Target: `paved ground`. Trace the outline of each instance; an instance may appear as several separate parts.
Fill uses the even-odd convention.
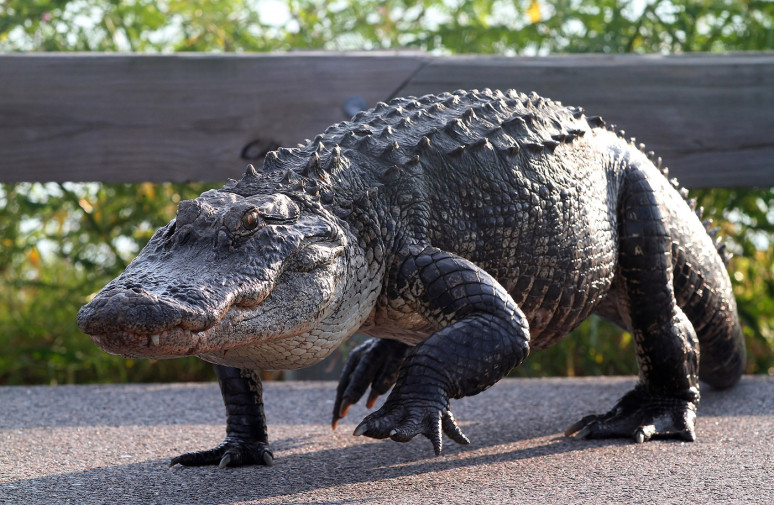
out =
[[[217,444],[223,436],[223,411],[215,384],[195,384],[0,388],[0,503],[774,503],[774,377],[746,377],[738,387],[718,393],[705,389],[698,423],[699,440],[694,443],[659,441],[638,445],[623,441],[573,441],[560,435],[564,428],[584,414],[606,410],[635,383],[633,378],[506,380],[481,395],[453,403],[454,412],[473,444],[464,448],[447,440],[443,456],[434,458],[429,441],[417,439],[406,444],[352,437],[351,432],[366,410],[356,405],[335,433],[328,426],[335,384],[327,382],[292,382],[267,384],[265,397],[276,462],[273,468],[254,467],[233,469],[167,467],[169,456]]]

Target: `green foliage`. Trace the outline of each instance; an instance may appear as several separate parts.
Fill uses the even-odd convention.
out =
[[[709,52],[774,49],[774,2],[759,0],[698,0],[625,2],[621,0],[385,0],[197,0],[0,0],[0,51],[267,51],[301,49],[354,50],[404,47],[440,53],[546,54],[559,52],[648,53]],[[203,185],[0,184],[0,350],[0,384],[204,379],[210,377],[209,367],[197,359],[158,362],[124,360],[104,354],[76,329],[74,315],[87,298],[120,272],[155,230],[174,216],[177,200],[194,197],[207,188]],[[774,373],[774,192],[770,189],[696,191],[700,202],[719,225],[736,257],[729,266],[750,351],[749,372]],[[593,317],[559,345],[534,353],[515,375],[634,374],[636,370],[631,336]]]
[[[618,0],[559,0],[551,2],[532,0],[332,0],[200,0],[192,2],[179,0],[5,0],[0,3],[4,12],[0,19],[0,50],[91,51],[258,51],[306,49],[353,50],[406,47],[446,53],[483,53],[528,54],[563,52],[665,52],[758,50],[774,48],[774,3],[764,0],[653,0],[637,2]]]

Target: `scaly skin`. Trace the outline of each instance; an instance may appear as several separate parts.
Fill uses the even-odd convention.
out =
[[[300,147],[269,153],[260,174],[250,166],[242,179],[179,205],[177,219],[158,232],[131,265],[78,313],[79,326],[109,353],[158,358],[195,354],[216,364],[228,415],[226,442],[214,450],[177,457],[172,463],[271,464],[256,370],[305,367],[322,359],[357,330],[374,338],[353,352],[343,371],[334,405],[333,426],[371,386],[368,406],[393,386],[386,403],[357,426],[355,434],[406,441],[422,433],[440,454],[444,433],[457,443],[469,443],[451,414],[450,399],[473,395],[491,386],[525,359],[530,350],[551,346],[596,311],[634,334],[641,382],[607,414],[587,416],[567,431],[576,437],[629,437],[640,443],[652,437],[695,438],[694,421],[699,399],[699,377],[717,387],[731,386],[744,368],[744,346],[721,247],[716,246],[680,190],[642,150],[582,111],[532,95],[473,90],[392,100],[338,124]]]

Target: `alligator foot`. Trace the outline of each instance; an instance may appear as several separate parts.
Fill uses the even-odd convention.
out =
[[[444,401],[445,408],[438,407],[436,403],[404,402],[393,400],[391,396],[380,409],[366,417],[356,428],[354,432],[355,436],[363,435],[378,439],[388,438],[400,442],[407,442],[417,435],[422,434],[432,442],[436,456],[441,454],[442,447],[442,437],[444,433],[457,443],[464,444],[470,444],[469,440],[461,431],[448,407],[448,401]]]
[[[384,394],[395,384],[400,367],[403,362],[408,346],[397,341],[374,338],[366,341],[352,351],[342,372],[340,378],[333,410],[332,427],[335,431],[339,419],[345,417],[350,405],[356,403],[363,395],[370,384],[371,390],[366,405],[369,410],[373,407],[378,397]]]
[[[260,465],[273,466],[273,453],[267,443],[238,440],[228,438],[214,449],[183,454],[172,459],[169,467],[179,464],[187,466],[217,465],[221,468],[228,467],[237,467],[249,465]]]
[[[589,415],[574,424],[566,430],[565,435],[578,439],[594,439],[624,437],[630,437],[638,444],[653,438],[671,438],[695,441],[696,402],[678,398],[652,395],[648,393],[643,386],[638,386],[622,398],[611,411],[603,415]]]

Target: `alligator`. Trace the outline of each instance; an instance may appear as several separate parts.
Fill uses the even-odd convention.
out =
[[[259,371],[302,368],[321,361],[357,331],[371,338],[350,353],[336,390],[332,426],[370,389],[367,408],[390,390],[385,402],[358,425],[353,434],[404,442],[423,434],[440,455],[444,434],[457,443],[469,444],[451,412],[450,400],[474,395],[492,386],[526,358],[530,349],[543,349],[560,340],[594,312],[633,334],[640,380],[609,412],[583,417],[566,431],[573,438],[632,438],[637,444],[656,437],[694,441],[700,379],[717,389],[732,386],[745,367],[745,346],[725,265],[729,254],[701,220],[701,212],[655,156],[598,117],[534,94],[483,89],[394,99],[332,126],[310,141],[267,153],[261,171],[249,165],[242,178],[179,204],[176,218],[155,233],[136,259],[78,312],[78,327],[104,350],[127,357],[166,358],[195,355],[214,364],[227,412],[226,439],[217,448],[176,456],[170,464],[235,466],[273,463],[264,414]]]

